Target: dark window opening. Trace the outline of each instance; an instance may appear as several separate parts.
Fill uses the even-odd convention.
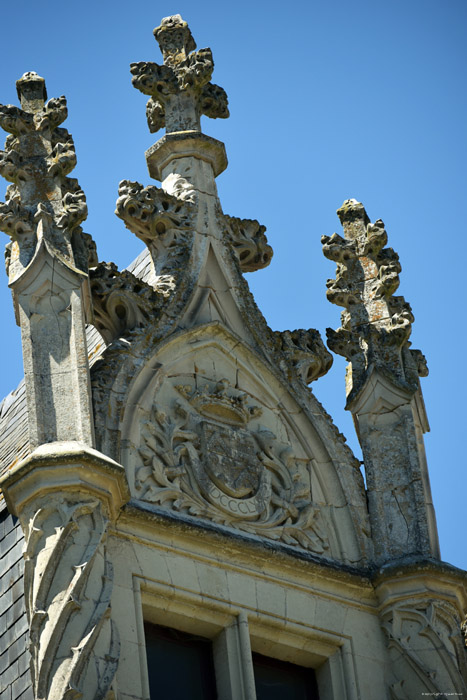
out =
[[[303,700],[319,700],[316,676],[314,670],[253,653],[253,662],[257,700]]]
[[[151,699],[162,698],[170,698],[170,700],[216,700],[217,696],[215,681],[215,675],[211,641],[207,639],[168,628],[151,624],[144,623],[150,692]]]

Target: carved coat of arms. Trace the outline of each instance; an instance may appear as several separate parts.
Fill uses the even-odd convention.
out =
[[[174,387],[179,394],[169,415],[154,408],[141,424],[141,443],[138,451],[141,465],[137,471],[135,484],[138,498],[181,512],[202,517],[231,527],[322,553],[329,546],[321,527],[319,507],[312,503],[310,489],[301,483],[291,448],[277,439],[271,431],[261,427],[251,428],[250,423],[261,416],[262,408],[251,404],[248,394],[232,388],[226,379],[214,384],[205,384],[201,389],[187,385]]]

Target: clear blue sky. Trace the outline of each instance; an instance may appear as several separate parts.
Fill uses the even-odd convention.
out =
[[[467,568],[465,540],[466,452],[464,444],[465,416],[465,284],[463,271],[465,227],[467,101],[465,88],[467,4],[461,0],[392,0],[272,2],[163,1],[59,3],[53,0],[46,3],[7,3],[2,9],[2,67],[0,73],[0,102],[17,104],[15,80],[30,69],[46,78],[49,97],[66,94],[70,110],[66,126],[74,137],[79,164],[74,173],[86,193],[90,212],[85,227],[97,242],[100,257],[124,267],[141,251],[141,244],[113,214],[119,180],[130,179],[150,184],[143,153],[160,135],[150,135],[145,118],[145,98],[131,86],[129,62],[145,60],[162,61],[151,31],[165,15],[179,13],[188,21],[199,48],[211,46],[216,64],[213,81],[227,90],[231,114],[229,121],[204,119],[203,131],[225,142],[231,165],[217,180],[224,211],[235,216],[259,219],[266,227],[275,255],[269,268],[247,276],[258,303],[273,329],[339,327],[339,308],[325,301],[325,279],[334,276],[335,266],[321,254],[320,236],[340,230],[335,211],[348,196],[363,201],[372,220],[385,220],[390,245],[399,253],[402,265],[400,293],[411,303],[416,319],[411,340],[427,355],[431,375],[422,384],[432,431],[425,439],[444,560]],[[4,396],[19,383],[22,373],[19,330],[15,325],[6,276],[0,286],[3,333],[0,392]],[[312,387],[358,455],[359,450],[350,415],[343,410],[345,360],[336,356],[332,370]],[[6,187],[0,182],[0,200]]]

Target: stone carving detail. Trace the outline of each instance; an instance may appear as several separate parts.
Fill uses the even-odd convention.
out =
[[[222,88],[209,82],[213,71],[214,65],[210,48],[195,51],[196,46],[187,23],[178,14],[163,19],[160,26],[154,29],[154,35],[159,45],[164,58],[163,66],[150,62],[131,63],[132,84],[143,93],[150,96],[146,111],[149,128],[152,134],[165,126],[168,133],[193,130],[200,131],[200,116],[203,114],[212,118],[225,118],[229,116],[227,95]]]
[[[277,342],[278,351],[285,358],[289,367],[298,374],[302,381],[307,385],[326,374],[332,366],[333,360],[332,356],[325,347],[318,330],[312,329],[298,329],[293,331],[279,331],[273,332]]]
[[[371,223],[362,204],[354,200],[347,200],[337,212],[344,229],[345,239],[337,234],[322,237],[324,255],[337,263],[336,279],[327,282],[327,298],[333,303],[345,307],[341,317],[341,327],[336,331],[327,329],[329,347],[352,363],[352,374],[353,390],[361,384],[370,364],[393,373],[396,380],[408,387],[417,389],[419,372],[426,377],[427,367],[409,356],[411,325],[414,320],[410,306],[401,296],[393,296],[399,285],[399,275],[401,268],[398,256],[392,248],[385,248],[387,236],[382,220]],[[420,351],[411,351],[412,355],[421,356]]]
[[[354,200],[347,200],[337,212],[343,226],[345,237],[337,235],[322,238],[324,255],[337,263],[336,279],[328,281],[327,296],[331,302],[344,307],[341,317],[341,327],[336,331],[327,329],[329,348],[349,360],[346,376],[347,406],[353,413],[363,454],[368,490],[368,505],[373,536],[375,561],[380,563],[411,554],[439,555],[426,463],[420,433],[428,428],[420,391],[419,377],[427,374],[426,360],[420,351],[410,349],[411,326],[414,319],[409,304],[400,296],[393,296],[399,285],[400,266],[397,254],[390,248],[386,248],[387,236],[382,220],[371,223],[362,204]]]
[[[125,222],[126,227],[145,243],[149,248],[155,269],[157,290],[168,293],[175,288],[175,272],[181,268],[186,260],[192,239],[192,228],[196,210],[190,199],[180,199],[153,185],[145,187],[138,183],[125,180],[119,184],[119,196],[116,206],[116,215]],[[177,182],[180,191],[187,192],[182,188],[183,183]]]
[[[230,242],[238,258],[242,272],[250,272],[265,268],[269,265],[273,255],[273,251],[267,240],[265,233],[267,227],[260,225],[257,220],[242,219],[225,215],[224,220],[227,225],[227,233]]]
[[[35,73],[29,72],[16,82],[22,108],[9,105],[0,107],[0,126],[10,134],[6,140],[5,151],[0,153],[0,174],[12,183],[7,189],[6,202],[0,204],[0,229],[9,235],[12,241],[7,252],[7,270],[11,281],[17,278],[30,262],[42,238],[52,254],[83,271],[87,272],[87,257],[84,251],[89,244],[83,240],[81,225],[87,215],[86,198],[76,179],[66,177],[76,164],[76,156],[72,137],[67,130],[58,127],[67,117],[66,100],[64,96],[44,102],[47,98],[44,79]]]
[[[32,72],[27,72],[15,83],[22,108],[10,105],[0,107],[0,126],[8,132],[4,153],[0,153],[0,173],[12,183],[7,189],[6,202],[0,205],[0,228],[12,238],[7,247],[5,261],[12,291],[17,324],[21,326],[28,411],[29,445],[33,448],[48,442],[71,440],[92,444],[93,432],[89,398],[89,380],[86,349],[85,322],[92,322],[92,309],[89,289],[88,266],[96,261],[96,250],[90,236],[82,231],[81,224],[87,214],[86,199],[76,180],[67,176],[77,163],[72,137],[61,125],[67,116],[66,99],[62,97],[48,101],[44,79]]]
[[[461,631],[463,635],[464,639],[464,644],[467,649],[467,615],[461,625]]]
[[[391,688],[393,697],[399,700],[409,700],[422,694],[428,694],[443,698],[449,695],[464,695],[467,688],[461,677],[466,678],[467,666],[459,628],[457,611],[447,602],[424,601],[404,604],[386,612],[383,618],[383,628],[387,636],[389,652],[393,663],[393,669],[397,680]]]
[[[116,671],[120,648],[117,630],[110,616],[110,601],[113,582],[113,568],[106,556],[105,541],[108,521],[98,500],[75,500],[71,497],[45,500],[25,522],[25,588],[27,612],[30,629],[31,670],[35,699],[100,698],[109,698],[108,693]]]
[[[135,328],[147,325],[157,313],[169,292],[165,287],[156,290],[126,270],[120,272],[114,263],[101,263],[96,267],[90,270],[90,282],[94,313],[94,324],[108,344]]]
[[[248,427],[251,420],[260,417],[262,409],[251,404],[248,395],[232,388],[226,379],[214,385],[207,383],[200,388],[186,385],[176,387],[180,397],[175,402],[170,413],[163,412],[156,405],[141,423],[141,445],[138,452],[142,465],[136,472],[137,497],[179,512],[202,517],[244,531],[321,553],[330,547],[321,527],[320,509],[311,500],[310,488],[302,482],[291,448],[278,440],[270,430]]]

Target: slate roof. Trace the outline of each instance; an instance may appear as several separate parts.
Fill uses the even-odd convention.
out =
[[[0,696],[2,700],[34,700],[29,669],[28,634],[28,624],[25,610],[23,577],[24,563],[22,554],[24,542],[23,533],[18,520],[8,513],[4,505],[0,516]]]

